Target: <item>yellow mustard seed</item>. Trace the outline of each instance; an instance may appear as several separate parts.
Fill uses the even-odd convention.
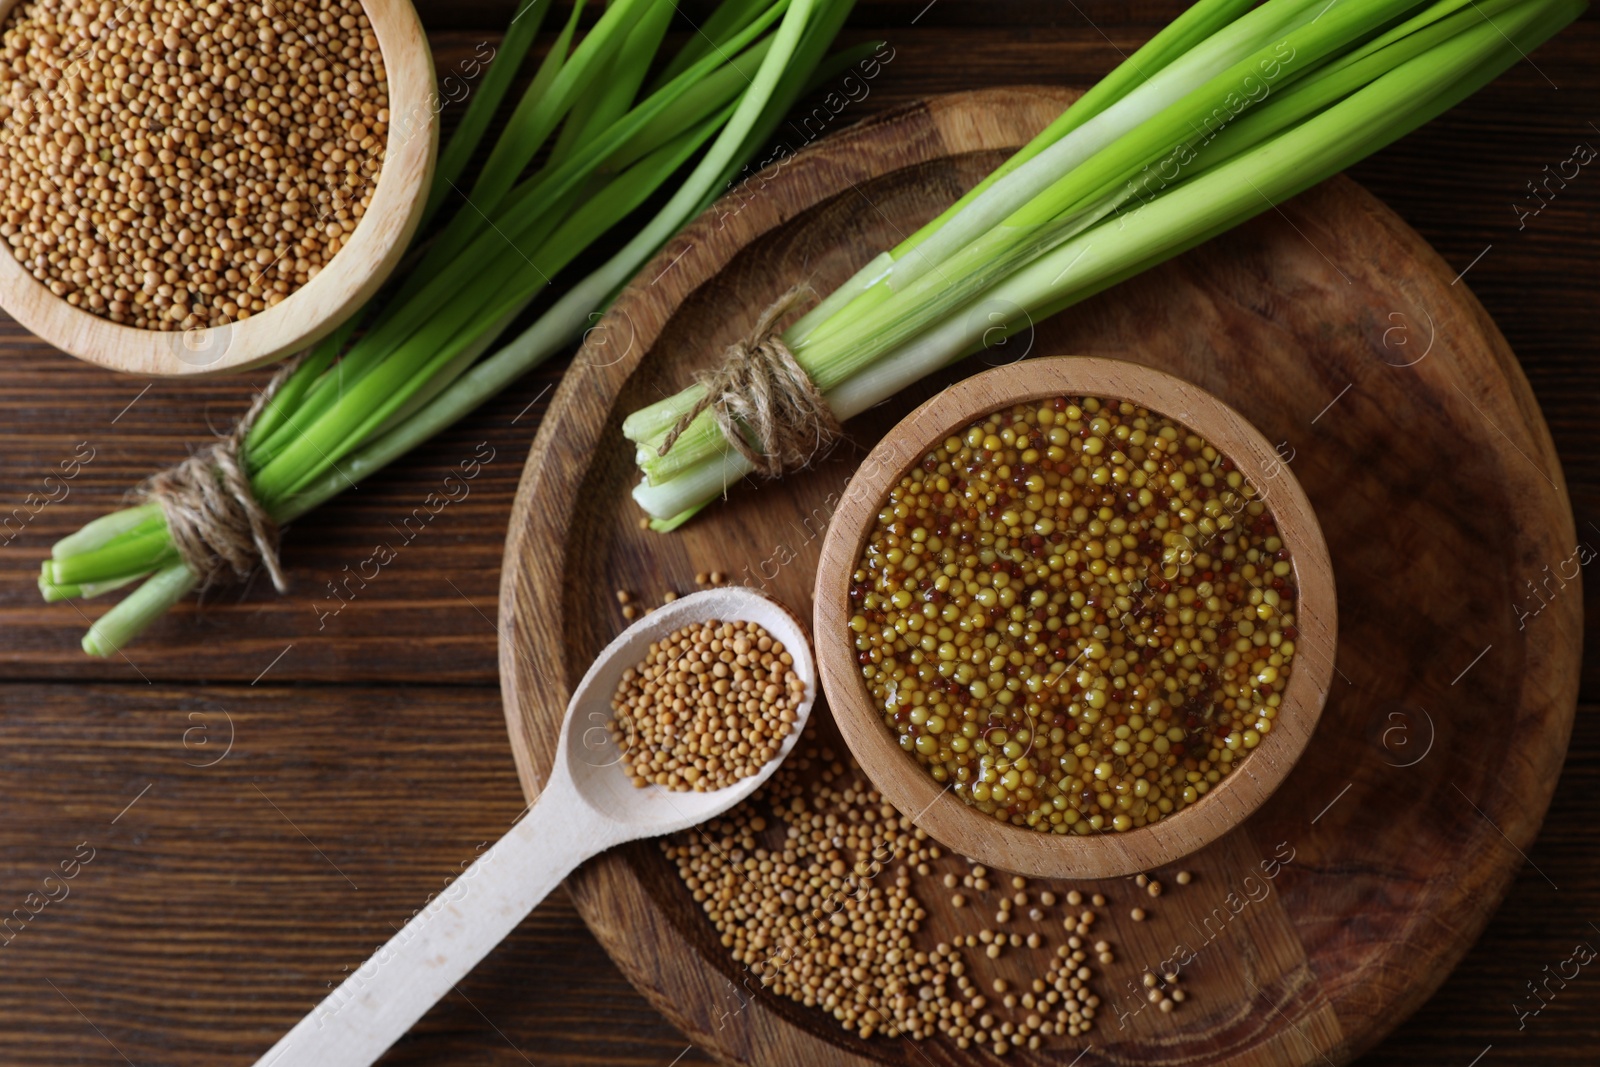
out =
[[[987,870],[941,850],[878,793],[850,758],[804,740],[761,792],[705,826],[664,839],[661,846],[738,966],[746,967],[752,986],[827,1013],[851,1034],[922,1040],[937,1036],[963,1047],[1041,1048],[1048,1037],[1082,1038],[1093,1031],[1101,1005],[1084,940],[1076,935],[1053,947],[1047,934],[982,928],[934,944],[917,891],[949,892],[954,886],[991,877]],[[1040,901],[1075,895],[1081,904],[1083,894],[1062,888],[1037,892]],[[963,910],[950,916],[971,930],[982,919]],[[998,899],[1015,915],[1014,895]],[[970,906],[961,893],[954,893],[950,904]],[[1025,947],[1041,953],[1008,953]]]
[[[863,678],[901,748],[967,803],[1003,822],[1059,834],[1133,830],[1196,803],[1270,733],[1290,672],[1297,629],[1292,565],[1262,494],[1207,442],[1166,417],[1125,402],[1062,397],[998,411],[940,443],[894,486],[879,512],[851,581],[849,633]]]
[[[69,304],[118,324],[148,330],[182,330],[226,324],[265,311],[317,275],[350,239],[370,202],[383,161],[390,121],[386,75],[378,42],[359,0],[294,0],[224,4],[161,0],[124,4],[110,0],[24,0],[6,18],[0,43],[0,119],[6,135],[0,139],[0,234],[22,267]]]
[[[609,732],[621,749],[623,764],[636,786],[658,785],[674,790],[708,791],[723,788],[751,775],[777,756],[782,741],[794,728],[806,689],[783,645],[756,623],[712,621],[684,627],[651,644],[643,662],[624,671],[613,698]]]

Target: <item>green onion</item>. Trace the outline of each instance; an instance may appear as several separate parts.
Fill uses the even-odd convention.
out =
[[[445,147],[429,201],[429,214],[457,205],[405,278],[309,353],[284,381],[245,439],[241,452],[255,498],[280,525],[302,515],[436,434],[573,341],[663,243],[718,195],[750,155],[762,146],[814,73],[854,0],[726,0],[640,99],[636,99],[676,8],[672,0],[616,0],[576,46],[577,9],[566,23],[467,193],[456,182],[530,45],[546,0],[525,0],[456,137]],[[102,517],[55,545],[38,582],[45,600],[97,596],[142,578],[144,583],[93,624],[82,647],[100,656],[114,654],[196,587],[196,574],[178,557],[159,506],[147,503]],[[561,271],[670,185],[673,193],[604,264],[582,279],[566,283]],[[497,339],[538,296],[554,285],[564,290],[530,327],[494,352]],[[542,164],[523,173],[548,145]]]
[[[842,421],[994,339],[997,323],[986,308],[1007,308],[1014,324],[1053,314],[1231,228],[1349,166],[1446,110],[1513,64],[1583,11],[1583,0],[1272,0],[1241,16],[1240,5],[1202,0],[1066,111],[1062,117],[973,191],[897,248],[880,255],[784,333],[784,340]],[[723,439],[709,411],[701,413],[663,454],[666,436],[701,400],[697,386],[634,413],[622,425],[644,476],[634,495],[660,531],[676,527],[754,468]]]

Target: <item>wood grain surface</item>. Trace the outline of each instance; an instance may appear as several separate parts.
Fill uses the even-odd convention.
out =
[[[227,425],[265,376],[181,383],[113,375],[71,360],[0,319],[0,702],[1,886],[10,912],[86,840],[97,851],[63,900],[49,904],[0,950],[0,1061],[9,1064],[248,1064],[524,807],[497,691],[494,613],[503,539],[519,472],[564,360],[541,370],[458,428],[294,526],[285,545],[295,589],[281,599],[262,586],[182,607],[118,661],[85,660],[76,644],[86,623],[70,605],[41,605],[33,582],[50,542],[119,503],[129,485]],[[1592,13],[1470,101],[1356,168],[1353,175],[1420,232],[1463,277],[1511,342],[1549,424],[1583,538],[1600,538],[1600,434],[1594,426],[1600,383],[1592,310],[1600,261],[1600,181],[1586,170],[1518,228],[1529,182],[1600,136],[1600,23]],[[1430,1001],[1360,1063],[1433,1067],[1535,1063],[1590,1067],[1600,1043],[1600,983],[1586,970],[1520,1026],[1512,1005],[1533,1006],[1527,984],[1560,965],[1600,919],[1600,672],[1585,671],[1572,745],[1541,834],[1487,931]],[[710,1062],[623,980],[561,894],[550,900],[388,1058],[389,1063],[690,1065]],[[1174,1],[861,0],[844,41],[887,40],[895,58],[828,130],[930,94],[1002,84],[1089,84],[1180,9]],[[341,604],[326,586],[360,564],[461,460],[490,453],[469,497],[441,512],[357,598]],[[442,77],[498,39],[509,0],[425,0],[419,5]],[[94,451],[63,491],[61,463]],[[1354,925],[1346,937],[1382,936]]]
[[[526,794],[536,796],[550,769],[570,688],[623,624],[610,589],[629,589],[648,603],[693,587],[696,574],[718,569],[806,611],[813,589],[844,588],[817,575],[829,545],[857,545],[881,495],[851,507],[859,468],[895,473],[910,461],[883,435],[932,411],[932,436],[996,405],[963,401],[984,379],[942,388],[989,363],[1009,381],[1046,372],[1028,356],[1117,355],[1208,389],[1260,433],[1221,435],[1199,399],[1170,388],[1168,411],[1219,443],[1262,486],[1273,459],[1290,465],[1323,526],[1339,590],[1339,634],[1302,604],[1300,655],[1322,660],[1290,681],[1334,686],[1315,737],[1277,796],[1234,830],[1182,858],[1204,886],[1149,902],[1127,879],[1030,882],[1034,892],[1103,894],[1110,902],[1095,933],[1115,945],[1120,964],[1092,967],[1102,1012],[1090,1036],[1012,1055],[1026,1063],[1264,1065],[1344,1062],[1374,1044],[1435,988],[1481,930],[1522,860],[1511,851],[1531,843],[1565,752],[1577,687],[1582,621],[1577,598],[1551,601],[1539,641],[1513,616],[1479,607],[1514,597],[1519,573],[1572,554],[1576,538],[1550,442],[1513,355],[1478,303],[1415,232],[1347,178],[1336,178],[1210,243],[1045,322],[849,421],[847,444],[804,472],[758,488],[741,484],[668,538],[636,526],[634,446],[619,435],[621,420],[656,396],[673,394],[803,275],[825,293],[938,212],[1062,109],[1063,91],[999,89],[930,98],[842,134],[751,180],[761,193],[714,209],[667,245],[591,333],[558,389],[529,459],[510,522],[500,609],[502,690]],[[567,881],[581,913],[620,967],[679,1028],[738,1064],[989,1062],[991,1054],[942,1041],[856,1040],[829,1018],[751,987],[655,842],[637,842],[595,859]],[[904,759],[872,712],[817,708],[819,738],[833,722],[884,794],[933,833],[928,808],[963,809]],[[953,907],[938,868],[910,883],[927,916],[917,950],[986,928],[992,893]],[[1041,873],[1008,837],[980,843],[959,824],[938,840],[1009,870]],[[1190,1000],[1174,1015],[1144,1014],[1140,974],[1181,970]],[[998,977],[1019,987],[1043,973],[1043,963],[965,959],[980,990]],[[845,620],[818,606],[815,639],[826,671]],[[1286,540],[1304,557],[1293,497],[1274,489]],[[1060,943],[1060,916],[1048,910],[1013,929]],[[1089,360],[1081,376],[1105,379],[1089,395],[1120,395],[1102,361]],[[782,813],[757,803],[770,824],[766,848],[782,848]],[[1329,600],[1329,586],[1302,577],[1302,594]],[[1459,683],[1498,646],[1499,654],[1468,686]],[[829,698],[857,675],[829,672]],[[724,1025],[732,988],[739,1025]],[[853,568],[857,546],[831,569]]]

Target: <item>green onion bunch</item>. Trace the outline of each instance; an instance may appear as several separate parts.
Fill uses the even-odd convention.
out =
[[[477,174],[468,184],[466,168],[532,44],[552,0],[524,0],[456,131],[441,153],[426,209],[427,222],[458,206],[413,253],[406,276],[308,353],[260,413],[239,450],[255,499],[279,525],[300,516],[439,432],[567,344],[670,237],[705,207],[772,135],[781,117],[811,81],[854,0],[725,0],[672,57],[657,57],[676,7],[672,0],[613,0],[586,34],[577,34],[583,2],[578,0]],[[53,546],[38,583],[46,600],[99,595],[142,580],[142,584],[93,624],[82,642],[86,652],[103,656],[118,650],[195,587],[198,578],[175,549],[161,505],[148,503],[104,515]],[[676,178],[670,197],[607,262],[579,281],[554,283],[564,268]],[[554,286],[562,293],[528,328],[492,352],[499,338],[532,302]]]
[[[1004,335],[984,308],[1007,308],[1011,331],[1070,306],[1217,235],[1344,169],[1455,105],[1526,55],[1585,9],[1582,0],[1271,0],[1200,0],[1074,103],[1057,120],[948,210],[894,249],[879,255],[782,334],[782,339],[841,421],[862,412],[916,381]],[[671,530],[753,470],[751,462],[724,439],[711,411],[701,411],[667,446],[667,440],[705,395],[698,385],[634,413],[623,423],[643,476],[633,495],[659,530]]]

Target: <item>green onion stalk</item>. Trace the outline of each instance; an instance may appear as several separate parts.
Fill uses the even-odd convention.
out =
[[[781,338],[841,421],[872,407],[913,383],[1016,329],[1060,311],[1229,229],[1339,172],[1430,120],[1482,87],[1579,15],[1585,0],[1270,0],[1253,9],[1247,0],[1200,0],[1072,105],[1050,126],[948,210],[895,248],[879,255],[785,331]],[[662,532],[676,527],[755,469],[704,410],[680,427],[705,394],[697,385],[634,413],[623,423],[643,476],[633,496]],[[1006,308],[1003,329],[986,309]]]
[[[441,153],[425,211],[429,221],[454,209],[411,254],[407,275],[303,357],[250,426],[238,452],[255,500],[278,525],[304,514],[438,433],[571,342],[662,245],[712,200],[771,137],[782,116],[812,82],[854,0],[726,0],[673,57],[656,60],[676,5],[670,0],[615,0],[579,40],[580,0],[537,69],[478,173],[468,183],[466,167],[528,52],[550,1],[524,0],[456,132]],[[142,580],[141,584],[95,622],[82,640],[85,651],[103,657],[119,650],[197,586],[199,578],[174,545],[162,506],[151,501],[105,515],[54,545],[38,581],[45,600],[97,596]],[[580,280],[557,284],[564,268],[676,179],[669,197],[605,263]],[[530,326],[498,347],[500,337],[531,303],[554,287],[563,291]],[[648,87],[644,78],[657,65],[661,71]]]

